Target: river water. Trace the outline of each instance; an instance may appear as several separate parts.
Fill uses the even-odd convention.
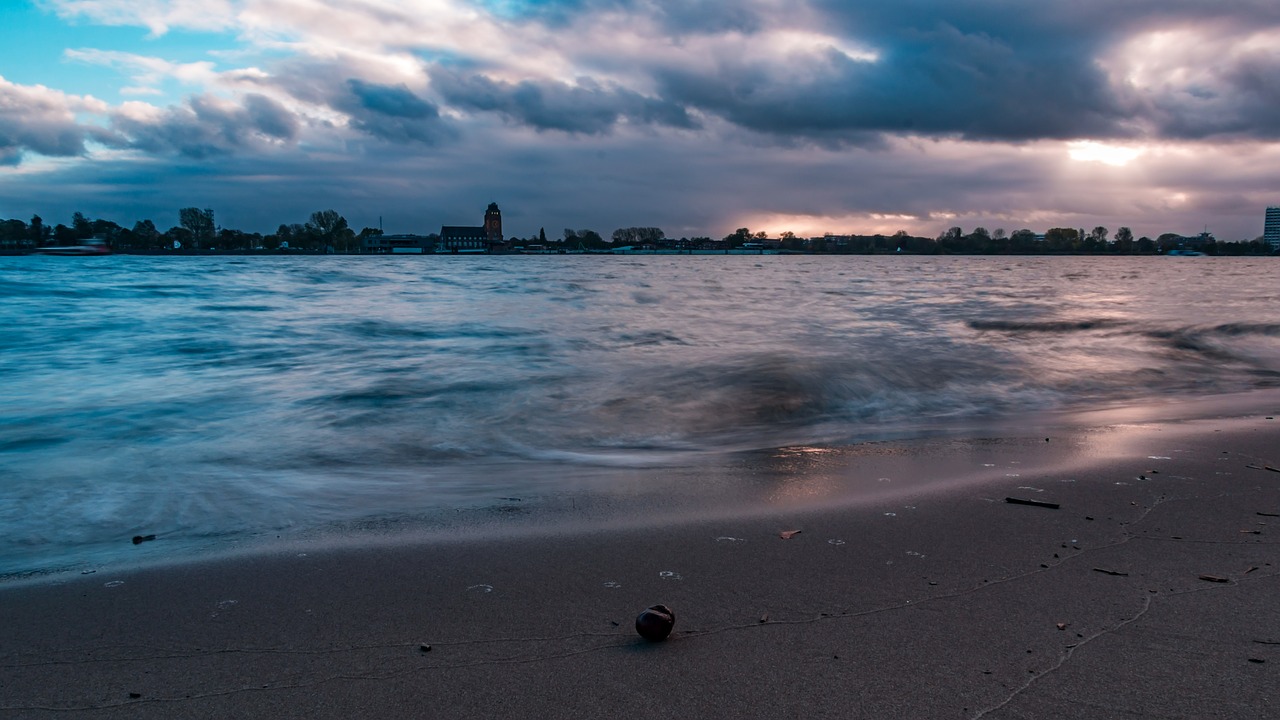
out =
[[[845,447],[876,440],[925,437],[1018,423],[1024,418],[1215,396],[1257,397],[1280,385],[1280,264],[1268,258],[653,256],[78,258],[0,257],[0,575],[90,567],[126,556],[134,534],[156,534],[172,548],[216,547],[248,538],[326,527],[375,527],[387,518],[427,518],[543,497],[604,496],[654,477],[681,477],[663,491],[699,493],[699,478],[717,476],[715,493],[734,495],[731,467],[742,456],[778,448]]]

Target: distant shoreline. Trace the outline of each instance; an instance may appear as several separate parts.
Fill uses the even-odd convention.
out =
[[[898,256],[943,257],[1168,257],[1188,256],[1177,253],[1120,253],[1075,251],[1071,252],[1053,251],[1008,253],[922,252],[823,252],[784,250],[701,250],[686,251],[663,250],[641,251],[589,250],[569,250],[561,252],[531,252],[509,251],[491,253],[481,252],[437,253],[350,253],[309,250],[259,250],[210,251],[192,250],[160,251],[139,251],[135,250],[113,251],[107,255],[151,257],[286,257],[318,256],[367,257],[421,257],[426,256],[449,257],[568,256],[590,255],[595,256],[792,256],[819,257],[894,257]],[[1191,257],[1280,257],[1278,253],[1238,254],[1221,254],[1203,253]],[[0,250],[0,257],[19,257],[42,254],[34,250]]]

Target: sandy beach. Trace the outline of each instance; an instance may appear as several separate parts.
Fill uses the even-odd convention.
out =
[[[808,502],[781,501],[734,513],[665,517],[661,508],[609,526],[582,526],[275,546],[229,557],[12,583],[0,589],[0,715],[13,718],[464,717],[1250,718],[1267,716],[1280,697],[1280,554],[1280,423],[1259,417],[1097,428],[1064,434],[880,444],[877,456],[849,460],[843,472],[893,461],[919,475],[958,479],[855,497],[822,494],[796,480]],[[647,643],[633,631],[636,614],[657,602],[675,610],[675,633],[664,643]],[[1008,497],[1058,504],[1058,508],[1005,502]]]

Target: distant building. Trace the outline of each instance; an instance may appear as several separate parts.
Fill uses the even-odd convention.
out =
[[[362,253],[383,254],[420,254],[434,251],[434,240],[429,236],[424,236],[408,234],[400,234],[396,235],[370,235],[361,239],[361,249]]]
[[[1270,246],[1273,251],[1280,250],[1280,207],[1273,206],[1266,209],[1263,239]]]
[[[1206,231],[1196,236],[1182,236],[1180,244],[1182,248],[1201,251],[1216,243],[1216,239],[1210,232]]]
[[[491,252],[505,248],[502,230],[501,213],[496,203],[490,203],[485,213],[483,226],[442,226],[440,234],[440,251],[445,252]]]

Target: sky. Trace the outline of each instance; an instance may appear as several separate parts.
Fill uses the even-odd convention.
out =
[[[669,236],[725,236],[738,227],[803,235],[907,232],[932,237],[948,229],[1132,228],[1136,236],[1209,231],[1224,241],[1260,237],[1266,205],[1280,205],[1280,4],[1274,0],[63,0],[0,0],[0,217],[69,223],[73,211],[127,225],[150,218],[161,230],[177,224],[179,207],[212,208],[220,226],[265,233],[324,209],[338,210],[352,227],[425,234],[445,225],[480,225],[488,202],[500,204],[508,237],[590,228],[607,237],[617,227],[658,226]]]

